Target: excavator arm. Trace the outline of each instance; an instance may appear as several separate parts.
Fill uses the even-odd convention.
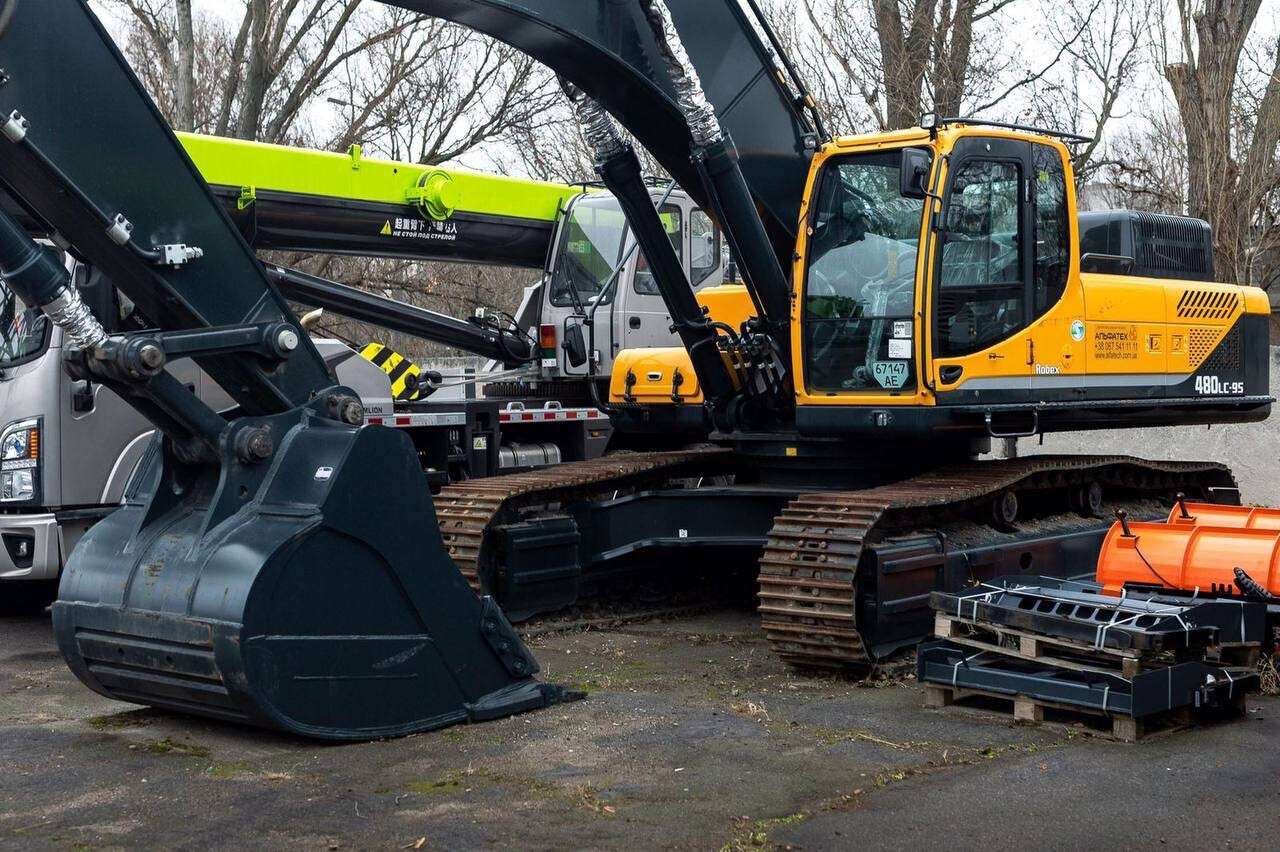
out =
[[[573,697],[532,678],[538,666],[491,599],[476,599],[441,541],[441,525],[466,526],[454,513],[437,519],[412,442],[392,429],[365,426],[357,397],[334,382],[272,282],[83,0],[23,0],[0,37],[0,194],[7,196],[0,214],[0,276],[28,305],[42,308],[67,333],[71,372],[104,383],[134,404],[162,433],[141,465],[123,507],[89,531],[69,558],[53,613],[59,647],[77,677],[104,695],[335,739],[385,736],[518,712]],[[754,21],[735,0],[609,0],[398,0],[393,5],[458,21],[509,42],[545,62],[588,99],[577,103],[594,124],[598,169],[625,211],[716,412],[728,424],[747,422],[742,394],[782,400],[790,290],[786,280],[808,162],[816,143],[803,96],[777,67]],[[760,323],[730,334],[733,352],[697,305],[641,177],[638,160],[594,102],[611,111],[718,220],[737,253]],[[18,224],[21,219],[106,275],[159,327],[145,333],[111,334],[85,309],[61,265]],[[168,359],[191,356],[239,405],[230,418],[210,410],[165,370]]]
[[[107,385],[135,406],[161,430],[135,475],[123,507],[87,532],[68,560],[52,615],[60,650],[80,680],[107,696],[334,739],[380,737],[519,712],[564,699],[565,692],[532,679],[538,666],[491,599],[478,600],[445,552],[426,480],[409,437],[392,429],[362,426],[364,413],[354,393],[337,385],[278,291],[83,0],[9,3],[0,44],[0,193],[6,196],[0,216],[0,277],[27,305],[41,308],[67,333],[69,370]],[[54,251],[35,242],[19,219],[109,277],[159,328],[134,334],[112,334],[86,309]],[[237,412],[223,417],[167,372],[168,360],[190,356],[237,402]]]

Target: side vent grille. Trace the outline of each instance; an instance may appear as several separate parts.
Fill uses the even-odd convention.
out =
[[[1195,371],[1213,351],[1223,334],[1223,329],[1217,328],[1192,328],[1189,332],[1188,349],[1189,365],[1191,370]]]
[[[1202,221],[1188,218],[1156,214],[1132,214],[1131,218],[1134,243],[1134,254],[1138,267],[1172,276],[1184,271],[1212,270],[1212,243],[1207,239],[1208,230]]]
[[[1216,347],[1197,368],[1204,371],[1221,375],[1238,375],[1243,366],[1242,349],[1242,334],[1241,327],[1237,325],[1218,343]]]
[[[1213,290],[1195,288],[1184,290],[1178,302],[1176,316],[1182,319],[1225,319],[1234,315],[1240,305],[1241,295],[1237,292]],[[1192,339],[1194,340],[1196,332],[1192,331]]]

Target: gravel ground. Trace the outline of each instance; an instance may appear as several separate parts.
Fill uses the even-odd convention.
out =
[[[98,697],[75,682],[55,650],[47,617],[5,620],[0,634],[0,849],[198,848],[347,849],[550,849],[941,848],[1274,848],[1280,825],[1280,699],[1255,699],[1245,719],[1161,736],[1130,746],[1102,739],[1079,727],[1016,727],[1003,715],[981,710],[923,711],[920,690],[911,680],[872,684],[794,677],[771,657],[749,612],[727,609],[696,617],[538,639],[534,646],[548,677],[588,690],[587,700],[520,717],[390,741],[355,745],[325,745],[125,705]]]

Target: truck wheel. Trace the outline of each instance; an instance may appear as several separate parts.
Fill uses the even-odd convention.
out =
[[[54,581],[32,581],[0,582],[0,615],[26,615],[40,613],[57,598],[58,582]]]

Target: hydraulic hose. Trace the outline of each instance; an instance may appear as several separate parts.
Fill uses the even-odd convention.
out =
[[[779,349],[785,352],[789,346],[790,286],[770,243],[769,238],[739,165],[736,150],[722,128],[713,106],[707,97],[664,0],[639,0],[675,90],[677,103],[688,125],[694,148],[694,159],[712,202],[713,210],[735,255],[739,258],[744,281],[758,314],[770,327]]]
[[[1280,597],[1273,594],[1255,580],[1245,571],[1237,566],[1233,571],[1235,584],[1246,597],[1270,604],[1280,604]]]
[[[67,271],[60,262],[56,250],[36,243],[14,219],[0,210],[0,276],[17,296],[29,306],[41,308],[66,334],[77,347],[85,349],[101,344],[108,338],[107,333],[82,300]]]
[[[621,207],[636,240],[649,263],[655,283],[670,314],[674,328],[691,358],[693,368],[708,400],[716,407],[725,404],[737,391],[735,380],[716,348],[717,336],[698,303],[653,202],[648,186],[644,183],[639,162],[633,148],[625,142],[608,112],[581,90],[562,80],[562,84],[596,156],[596,170]]]

